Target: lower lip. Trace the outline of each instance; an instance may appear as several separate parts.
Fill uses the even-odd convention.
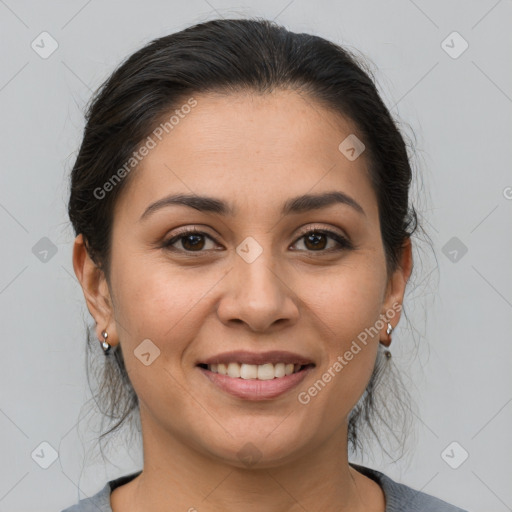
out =
[[[235,378],[213,372],[201,367],[197,367],[212,383],[222,390],[236,397],[248,400],[267,400],[275,398],[291,390],[303,381],[307,375],[314,367],[308,366],[300,371],[287,376],[267,380],[249,379]]]

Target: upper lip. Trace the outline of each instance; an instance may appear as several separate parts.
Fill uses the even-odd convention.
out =
[[[304,365],[314,364],[312,360],[308,358],[292,352],[286,351],[269,351],[259,353],[239,350],[237,351],[226,352],[212,356],[206,359],[199,361],[198,364],[205,364],[209,365],[214,364],[226,364],[231,362],[235,362],[243,364],[248,364],[259,365],[267,363],[277,364],[278,363],[288,363]]]

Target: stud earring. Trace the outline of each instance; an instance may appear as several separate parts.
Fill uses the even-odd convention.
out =
[[[111,347],[111,345],[106,341],[108,337],[108,334],[106,330],[103,330],[102,333],[101,333],[104,339],[102,342],[102,347],[104,351],[105,355],[108,355],[110,351]]]
[[[391,334],[393,330],[393,328],[392,326],[388,321],[387,326],[386,333],[389,337],[389,345],[391,342]],[[388,350],[385,351],[385,356],[389,359],[392,357],[391,352]]]

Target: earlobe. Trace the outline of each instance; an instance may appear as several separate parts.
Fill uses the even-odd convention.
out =
[[[99,340],[103,340],[101,332],[107,329],[110,345],[115,338],[115,325],[112,321],[114,316],[108,284],[103,271],[97,266],[88,254],[84,241],[83,235],[79,234],[75,240],[73,250],[73,267],[78,280],[82,288],[89,312],[96,322],[96,335]]]

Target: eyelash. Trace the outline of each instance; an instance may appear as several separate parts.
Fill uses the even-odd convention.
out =
[[[344,250],[351,250],[355,248],[353,244],[348,239],[337,233],[326,229],[316,228],[309,228],[308,230],[303,232],[296,240],[294,244],[305,237],[310,234],[320,234],[325,235],[332,239],[338,243],[338,248],[324,249],[316,251],[312,250],[305,250],[305,252],[314,253],[327,253],[338,252]],[[208,252],[203,250],[197,251],[191,251],[183,249],[178,249],[171,246],[176,242],[190,235],[199,235],[204,236],[215,242],[215,241],[211,236],[204,232],[200,231],[195,228],[185,228],[178,234],[174,236],[163,244],[163,247],[172,251],[185,253],[188,255],[201,255],[201,253]]]

